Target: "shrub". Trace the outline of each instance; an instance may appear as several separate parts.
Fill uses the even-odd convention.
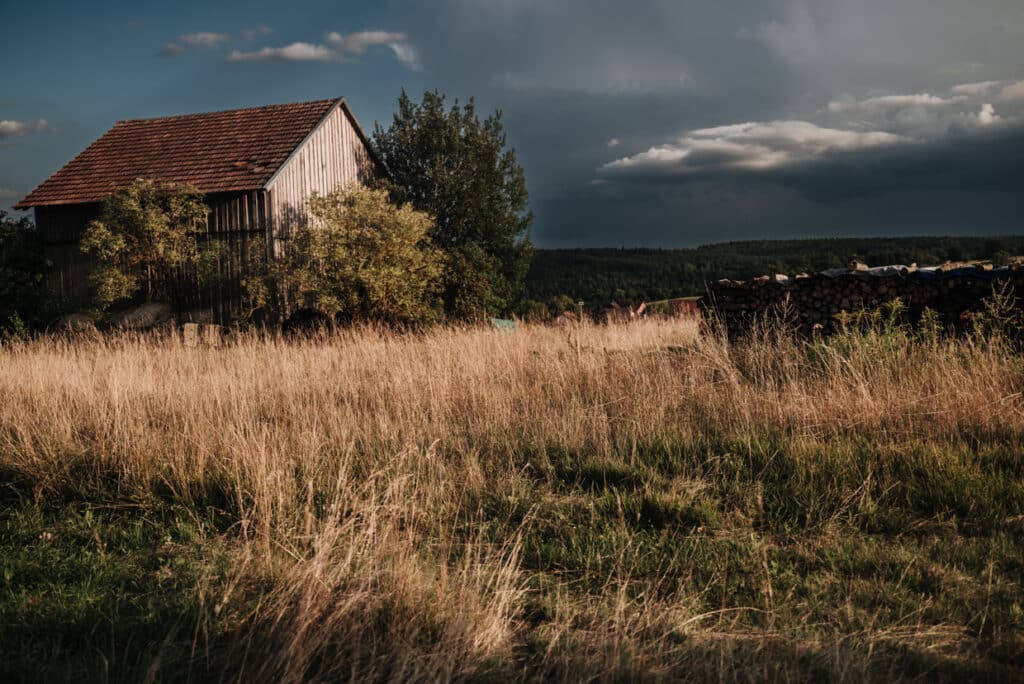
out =
[[[369,320],[396,323],[425,322],[441,317],[439,291],[443,260],[442,253],[431,243],[429,235],[434,226],[431,217],[407,204],[397,206],[391,203],[387,191],[349,188],[335,191],[325,196],[314,195],[308,202],[312,221],[296,230],[287,246],[283,261],[275,267],[279,282],[298,306],[311,308],[348,320]]]
[[[128,187],[114,192],[104,204],[101,218],[88,224],[81,240],[81,251],[94,255],[98,263],[91,276],[96,303],[102,310],[119,301],[132,299],[141,292],[147,301],[169,301],[180,306],[185,296],[183,285],[202,278],[209,255],[197,242],[197,229],[206,219],[208,211],[198,191],[190,186],[153,180],[139,179]]]
[[[0,209],[0,331],[14,332],[25,328],[25,322],[44,316],[50,307],[51,297],[45,286],[44,279],[48,264],[34,226],[26,216],[16,220],[10,217]]]

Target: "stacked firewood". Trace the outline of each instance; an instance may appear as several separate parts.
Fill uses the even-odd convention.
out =
[[[964,323],[972,313],[983,309],[986,298],[991,298],[994,291],[1024,294],[1024,269],[1012,268],[995,269],[988,263],[948,264],[932,269],[919,269],[915,266],[874,269],[855,263],[850,268],[812,275],[802,274],[792,277],[783,275],[763,276],[746,281],[721,280],[710,284],[702,306],[725,323],[731,333],[741,333],[757,318],[782,316],[805,332],[820,330],[829,332],[838,325],[843,313],[877,309],[896,298],[905,305],[906,316],[914,322],[927,307],[934,310],[943,322],[956,326]]]

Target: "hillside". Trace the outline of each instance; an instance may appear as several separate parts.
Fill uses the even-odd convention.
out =
[[[905,263],[940,264],[948,260],[987,259],[999,260],[1010,255],[1024,254],[1024,237],[910,237],[728,242],[689,249],[582,249],[538,250],[527,278],[526,299],[546,302],[559,295],[567,295],[597,308],[611,302],[637,302],[703,294],[705,282],[725,278],[746,278],[767,273],[792,274],[845,266],[852,257],[873,265]]]

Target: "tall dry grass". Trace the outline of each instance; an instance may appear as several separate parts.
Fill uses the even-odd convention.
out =
[[[843,680],[880,675],[870,653],[890,641],[962,654],[972,640],[945,616],[839,617],[828,625],[795,592],[780,596],[773,562],[778,536],[816,530],[808,554],[847,527],[865,532],[904,523],[892,510],[930,521],[959,511],[964,523],[1001,525],[1021,513],[1019,466],[1004,462],[1001,477],[979,476],[978,465],[993,450],[1019,447],[1024,429],[1024,369],[1004,345],[975,340],[918,342],[865,334],[809,346],[769,332],[747,345],[731,345],[688,322],[651,322],[619,327],[523,328],[513,333],[453,328],[403,336],[368,328],[301,342],[242,335],[221,349],[186,349],[176,340],[126,336],[86,342],[54,339],[7,346],[0,351],[0,466],[5,481],[43,501],[58,497],[174,502],[196,511],[214,508],[225,516],[234,569],[207,589],[206,606],[221,635],[202,656],[223,678],[250,681],[507,678],[828,677]],[[541,556],[546,536],[566,543],[600,518],[598,510],[620,521],[624,542],[593,552],[593,573]],[[727,580],[685,543],[703,533],[711,545],[735,538],[751,559],[752,597],[728,597]],[[651,536],[633,518],[680,537],[678,555],[657,558],[655,571],[641,571],[641,547]]]

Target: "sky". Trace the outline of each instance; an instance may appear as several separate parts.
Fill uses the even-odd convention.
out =
[[[510,144],[525,168],[535,220],[531,236],[540,247],[683,247],[730,240],[846,236],[1023,234],[1024,230],[1024,3],[1019,0],[494,0],[387,0],[375,2],[118,2],[0,2],[0,206],[8,208],[119,120],[345,96],[365,129],[389,123],[402,88],[414,96],[433,88],[461,101],[473,96],[482,112],[502,110]]]

